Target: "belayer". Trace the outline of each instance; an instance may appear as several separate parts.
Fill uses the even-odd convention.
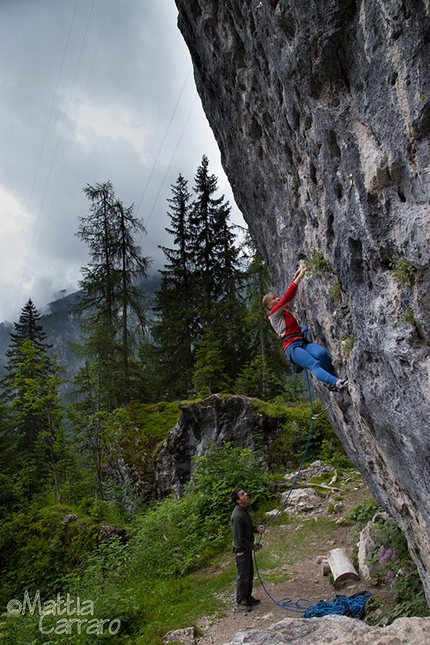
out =
[[[269,311],[269,320],[273,328],[280,339],[287,358],[295,365],[308,370],[319,380],[327,384],[331,390],[339,391],[347,387],[348,383],[347,379],[342,379],[333,374],[333,366],[330,358],[326,350],[316,343],[308,342],[303,336],[301,327],[295,317],[288,309],[288,303],[293,300],[297,292],[298,286],[307,271],[306,266],[302,265],[296,272],[291,283],[281,299],[273,292],[266,294],[262,301],[263,306]]]

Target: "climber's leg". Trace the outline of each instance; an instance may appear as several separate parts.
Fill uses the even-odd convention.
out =
[[[292,357],[294,362],[304,368],[312,372],[313,375],[319,380],[332,386],[336,386],[339,380],[338,377],[334,376],[321,366],[320,362],[307,351],[308,346],[316,344],[308,344],[304,350],[304,348],[297,346],[292,349]]]
[[[316,343],[308,343],[305,348],[308,353],[319,362],[321,367],[326,371],[334,375],[334,370],[332,362],[330,357],[327,351],[323,347]]]

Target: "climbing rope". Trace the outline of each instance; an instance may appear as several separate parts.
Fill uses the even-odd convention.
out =
[[[350,597],[341,595],[337,595],[334,599],[328,602],[326,601],[319,601],[316,605],[312,605],[306,609],[303,615],[304,618],[320,617],[328,615],[345,615],[354,618],[363,618],[365,613],[365,608],[367,601],[373,596],[369,591],[362,591]]]
[[[278,516],[286,505],[301,473],[306,458],[313,432],[314,422],[320,415],[315,416],[313,405],[313,400],[311,386],[307,369],[305,370],[306,380],[310,405],[311,411],[311,422],[306,445],[300,465],[292,484],[285,498],[276,513],[264,524],[265,528]],[[261,533],[260,535],[258,543],[259,545],[261,541]]]
[[[311,423],[306,444],[301,462],[292,484],[284,500],[276,512],[264,525],[265,528],[271,524],[282,511],[286,505],[293,491],[300,476],[306,458],[313,432],[314,422],[319,417],[314,415],[313,400],[311,386],[307,369],[305,370],[306,380],[310,405],[311,411]],[[288,597],[283,598],[281,601],[277,601],[268,591],[263,581],[259,570],[256,555],[254,551],[254,561],[256,573],[264,591],[269,598],[277,605],[289,611],[295,612],[303,614],[307,610],[314,606],[309,600],[302,598],[295,601]],[[257,544],[261,546],[262,533],[260,535]]]
[[[256,552],[253,552],[256,573],[264,591],[269,598],[277,605],[289,611],[299,613],[305,618],[320,617],[327,615],[344,615],[356,618],[363,618],[365,614],[366,604],[368,600],[372,597],[371,593],[366,591],[360,592],[350,597],[337,595],[330,601],[320,601],[316,604],[311,603],[308,599],[300,598],[296,601],[289,597],[286,597],[278,601],[269,593],[262,579],[258,566]],[[309,377],[307,369],[305,372],[311,411],[311,422],[308,436],[305,448],[299,469],[296,474],[292,484],[284,500],[274,515],[264,524],[265,528],[277,517],[286,505],[291,494],[295,487],[302,470],[307,454],[313,432],[314,422],[318,418],[330,407],[331,403],[325,407],[321,413],[315,415],[313,404],[312,392]],[[262,534],[260,534],[257,544],[261,545]]]

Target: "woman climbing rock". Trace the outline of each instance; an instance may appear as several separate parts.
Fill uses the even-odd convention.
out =
[[[331,360],[326,350],[316,343],[309,342],[304,338],[298,321],[288,309],[288,303],[293,300],[297,292],[298,286],[307,271],[306,266],[302,265],[296,272],[291,283],[282,297],[278,297],[273,291],[265,295],[262,302],[263,306],[269,311],[269,320],[273,328],[280,339],[287,358],[295,365],[308,370],[319,380],[327,384],[332,391],[339,391],[347,387],[348,383],[347,379],[342,379],[333,374],[334,370]]]

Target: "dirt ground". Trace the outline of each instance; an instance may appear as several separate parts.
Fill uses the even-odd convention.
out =
[[[295,562],[288,572],[293,578],[280,584],[264,583],[266,590],[255,579],[253,596],[261,600],[260,604],[252,607],[252,611],[246,614],[236,609],[234,597],[234,591],[224,599],[225,607],[223,614],[218,617],[204,617],[198,624],[204,635],[197,640],[198,645],[223,645],[232,641],[238,632],[253,629],[265,629],[286,617],[301,617],[301,613],[293,612],[280,605],[290,598],[295,602],[303,598],[314,604],[321,600],[331,600],[337,594],[350,596],[360,591],[366,590],[379,595],[388,595],[384,590],[372,588],[370,582],[365,580],[345,580],[337,590],[331,584],[327,575],[323,575],[321,560],[331,549],[343,547],[350,556],[353,548],[349,540],[350,527],[337,523],[333,529],[333,534],[328,541],[326,536],[312,546],[317,548],[320,556]],[[341,513],[335,516],[339,521],[357,502],[370,498],[370,494],[364,483],[359,481],[342,501],[343,508]],[[318,509],[318,517],[328,515],[329,499],[323,501],[323,508]],[[313,516],[308,511],[306,517]],[[302,606],[306,607],[308,603],[304,602]],[[299,482],[296,488],[300,488]]]

